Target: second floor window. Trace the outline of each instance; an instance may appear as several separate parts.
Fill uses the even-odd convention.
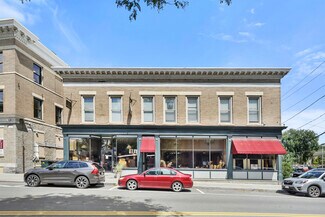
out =
[[[176,97],[165,97],[165,122],[172,123],[176,122]]]
[[[36,64],[33,64],[33,76],[34,82],[39,83],[37,84],[42,84],[42,71],[41,67]]]
[[[0,73],[3,72],[3,54],[0,50]]]
[[[42,119],[43,102],[43,100],[39,99],[34,97],[34,118],[41,119]]]
[[[0,112],[2,113],[4,109],[3,106],[4,108],[3,103],[3,90],[0,90]]]
[[[248,113],[249,117],[249,123],[260,123],[260,97],[249,97],[248,99],[249,109]]]
[[[60,124],[62,124],[62,108],[56,106],[55,109],[55,120],[57,125]]]
[[[116,97],[114,96],[115,97],[110,97],[111,101],[110,121],[113,122],[118,123],[122,122],[122,101],[121,97],[117,96]]]
[[[141,98],[143,99],[143,122],[154,122],[154,112],[153,97],[145,97]]]
[[[187,119],[188,123],[195,123],[199,122],[199,112],[198,97],[188,97],[187,100]]]
[[[231,97],[220,97],[219,100],[219,118],[220,123],[231,123]]]
[[[94,116],[94,97],[92,96],[83,96],[83,122],[93,122],[95,121]]]

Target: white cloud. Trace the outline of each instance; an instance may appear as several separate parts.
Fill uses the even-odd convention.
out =
[[[246,25],[249,27],[261,27],[265,25],[265,23],[259,22],[253,22]]]
[[[238,34],[242,36],[249,37],[251,37],[251,34],[248,32],[239,32]]]
[[[217,33],[219,34],[214,34],[206,35],[204,35],[217,40],[232,42],[237,43],[243,43],[247,42],[247,39],[246,39],[235,37],[231,35],[223,33]]]
[[[50,8],[50,9],[52,13],[53,17],[52,17],[54,25],[62,34],[68,41],[76,51],[80,51],[85,49],[86,47],[76,32],[73,26],[72,22],[71,22],[65,17],[61,15],[65,13],[61,11],[60,11],[58,6],[56,4],[55,8]],[[64,21],[60,18],[64,17]]]
[[[255,14],[255,9],[253,7],[250,11],[251,14]]]
[[[38,5],[43,4],[44,0],[37,0],[30,2],[25,3],[23,4],[19,1],[14,1],[0,0],[0,18],[2,19],[13,18],[26,25],[31,25],[35,23],[40,17],[40,11]],[[37,6],[33,8],[33,11],[31,8],[31,4],[35,5]]]

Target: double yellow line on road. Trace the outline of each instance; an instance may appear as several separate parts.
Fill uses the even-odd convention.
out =
[[[325,214],[303,214],[281,213],[265,213],[243,212],[175,212],[153,211],[0,211],[0,216],[235,216],[244,217],[248,216],[251,217],[325,217]]]

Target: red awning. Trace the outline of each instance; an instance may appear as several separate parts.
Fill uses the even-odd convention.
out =
[[[286,151],[279,140],[275,139],[233,139],[232,153],[235,154],[277,154],[282,155],[286,154]]]
[[[142,140],[140,150],[141,153],[146,153],[151,152],[149,153],[155,152],[155,137],[142,137]]]

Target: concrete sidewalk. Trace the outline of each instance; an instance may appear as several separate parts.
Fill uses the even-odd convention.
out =
[[[274,181],[258,180],[222,180],[200,179],[194,179],[194,188],[216,188],[226,190],[240,190],[247,191],[276,192],[281,190],[281,187],[280,183]],[[23,174],[2,173],[0,176],[0,182],[9,182],[22,183],[24,182],[23,178]],[[105,183],[108,184],[117,185],[117,178],[114,178],[114,173],[106,173]]]

